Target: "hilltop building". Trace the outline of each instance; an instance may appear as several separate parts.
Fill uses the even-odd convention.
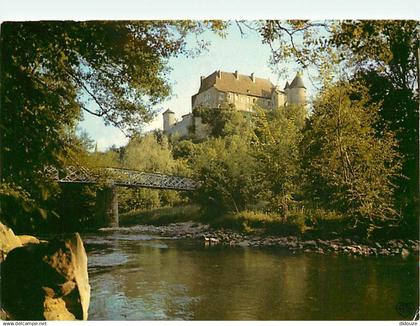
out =
[[[192,96],[192,112],[185,115],[183,115],[181,121],[176,121],[175,113],[168,109],[163,114],[163,129],[166,134],[172,136],[177,135],[182,138],[196,138],[200,139],[208,136],[208,127],[201,122],[201,117],[196,117],[192,114],[197,107],[219,108],[222,103],[233,104],[236,109],[242,111],[252,111],[254,106],[258,106],[264,109],[272,110],[291,105],[306,105],[306,88],[303,82],[301,73],[297,73],[295,77],[291,83],[286,83],[285,88],[281,90],[267,79],[256,77],[252,73],[250,76],[239,74],[237,70],[233,73],[225,72],[218,70],[206,77],[202,76],[198,93]]]

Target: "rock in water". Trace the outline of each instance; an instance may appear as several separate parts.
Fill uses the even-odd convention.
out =
[[[407,258],[409,256],[410,252],[406,249],[404,248],[403,250],[402,248],[401,255],[403,258]]]
[[[88,282],[87,261],[86,254],[81,237],[77,233],[64,240],[54,240],[47,243],[33,244],[17,248],[11,251],[2,265],[1,272],[1,280],[2,306],[13,319],[22,320],[87,320],[90,297],[90,287]]]
[[[5,224],[0,223],[0,262],[2,262],[10,251],[17,247],[21,247],[23,245],[22,244],[19,238],[14,234],[13,230],[4,225]]]

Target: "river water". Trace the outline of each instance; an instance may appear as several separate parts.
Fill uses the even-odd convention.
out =
[[[355,257],[342,255],[301,253],[292,254],[286,250],[269,248],[254,248],[206,247],[198,241],[174,239],[141,233],[115,230],[82,236],[88,255],[89,273],[91,288],[90,320],[394,320],[409,319],[411,312],[418,303],[418,260],[414,257]]]

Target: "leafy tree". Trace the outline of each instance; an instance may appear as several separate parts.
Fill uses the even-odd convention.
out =
[[[344,82],[341,82],[324,90],[314,103],[314,110],[307,127],[303,141],[303,157],[306,179],[306,199],[314,206],[318,205],[353,219],[356,227],[361,226],[365,231],[370,227],[398,221],[398,212],[394,205],[395,178],[399,175],[401,166],[399,154],[395,150],[397,143],[392,132],[384,130],[379,137],[375,130],[374,126],[378,118],[379,106],[371,104],[367,88]]]
[[[313,67],[327,83],[343,74],[348,75],[348,79],[356,80],[365,84],[368,88],[372,103],[381,103],[379,110],[379,117],[375,122],[375,128],[378,134],[387,129],[394,131],[398,144],[398,150],[403,159],[402,176],[396,180],[399,190],[395,193],[406,220],[415,225],[418,220],[419,145],[418,136],[418,90],[419,78],[418,21],[391,21],[387,20],[375,21],[364,20],[342,21],[261,21],[256,26],[265,41],[272,47],[273,52],[272,60],[274,64],[295,60],[303,67]]]
[[[300,177],[301,173],[300,168],[301,162],[299,147],[302,137],[302,133],[301,129],[303,124],[302,113],[302,107],[291,106],[272,111],[258,110],[255,119],[255,128],[256,140],[252,142],[252,151],[258,162],[257,173],[267,192],[266,199],[270,204],[270,208],[281,215],[283,217],[287,217],[289,210],[295,208],[300,192]]]
[[[155,135],[150,133],[145,135],[136,136],[132,138],[125,148],[125,152],[123,160],[123,166],[127,168],[150,172],[168,173],[172,173],[176,172],[176,163],[173,158],[170,145],[166,136],[162,137],[159,142]]]
[[[256,182],[256,162],[254,158],[250,153],[250,147],[248,139],[244,139],[239,135],[232,135],[221,138],[212,138],[205,142],[196,145],[191,161],[191,166],[193,170],[193,178],[201,183],[200,188],[191,194],[194,200],[201,205],[211,214],[222,214],[226,212],[238,212],[245,209],[249,205],[257,201],[260,190],[260,183]]]
[[[72,133],[83,112],[102,117],[106,122],[132,133],[153,117],[154,106],[170,94],[168,58],[182,54],[191,55],[196,51],[188,48],[184,37],[190,33],[199,34],[208,28],[218,31],[223,30],[224,22],[163,21],[73,22],[7,22],[2,24],[0,40],[1,56],[1,95],[0,136],[1,172],[2,184],[11,189],[20,187],[39,205],[43,206],[48,195],[55,192],[41,171],[47,165],[62,165],[64,158],[72,154],[67,135]],[[9,194],[2,190],[2,216],[8,215],[7,209],[17,205],[8,202]],[[199,40],[197,50],[206,45]]]
[[[183,160],[175,160],[172,155],[171,146],[166,136],[150,133],[142,136],[138,135],[132,138],[125,148],[123,159],[121,163],[123,167],[146,172],[164,173],[174,175],[188,175],[188,170]],[[147,209],[179,204],[184,200],[182,196],[179,192],[170,190],[142,189],[119,189],[119,195],[121,212],[133,210]]]
[[[218,109],[213,108],[203,107],[199,107],[194,110],[194,115],[202,118],[202,122],[210,126],[210,136],[215,137],[223,137],[229,135],[240,134],[245,133],[249,131],[250,118],[250,114],[242,111],[238,111],[232,103],[223,102]]]
[[[249,208],[255,209],[256,207],[273,210],[284,217],[288,214],[288,210],[295,205],[295,196],[298,189],[299,167],[299,144],[301,137],[301,129],[304,123],[306,110],[299,106],[291,106],[272,111],[264,110],[255,106],[253,112],[243,112],[236,110],[233,106],[224,104],[218,109],[198,108],[195,113],[201,116],[204,123],[208,123],[211,127],[211,139],[197,146],[194,152],[187,144],[182,144],[182,152],[191,153],[193,158],[189,160],[192,169],[196,178],[202,181],[202,186],[193,197],[203,205],[222,212],[233,211],[237,212]]]
[[[175,142],[173,143],[173,147],[172,152],[175,159],[183,159],[188,161],[190,157],[191,158],[195,145],[191,140],[180,140],[182,141]]]

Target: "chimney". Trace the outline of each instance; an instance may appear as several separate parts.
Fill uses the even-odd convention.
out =
[[[253,72],[251,75],[252,82],[253,81],[255,84],[255,77]]]
[[[202,84],[204,79],[205,79],[205,76],[200,76],[200,84]]]
[[[238,81],[239,77],[237,69],[234,73],[235,78],[236,78]]]
[[[221,72],[219,69],[217,72],[217,78],[221,78],[222,76],[221,77]]]

